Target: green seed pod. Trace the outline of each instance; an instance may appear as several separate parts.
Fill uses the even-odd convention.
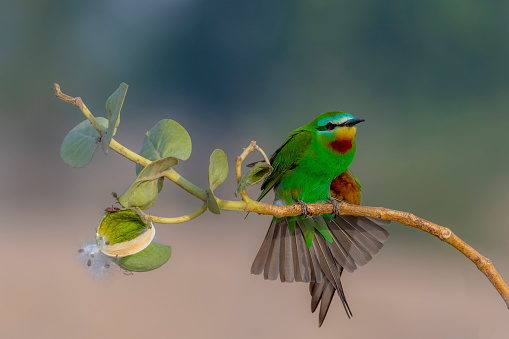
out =
[[[155,229],[151,221],[144,218],[144,216],[134,209],[121,209],[123,210],[112,212],[105,212],[96,231],[96,241],[102,253],[111,257],[119,258],[135,254],[145,249],[153,240],[155,233]]]

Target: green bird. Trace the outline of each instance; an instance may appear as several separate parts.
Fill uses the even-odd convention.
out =
[[[270,161],[274,171],[263,181],[259,202],[272,188],[275,192],[274,205],[302,204],[303,215],[283,218],[273,218],[265,238],[251,268],[251,273],[259,275],[263,272],[265,279],[274,280],[279,276],[282,282],[310,282],[310,288],[312,313],[320,303],[319,326],[323,323],[336,290],[349,318],[352,314],[344,293],[340,278],[344,269],[350,272],[365,264],[381,249],[389,234],[379,225],[386,225],[390,222],[365,217],[338,215],[338,198],[354,204],[360,204],[360,184],[348,169],[355,156],[356,149],[355,136],[357,124],[364,121],[342,112],[328,112],[322,114],[311,122],[293,131],[278,150],[272,155]],[[334,203],[336,214],[309,215],[307,208],[309,203]]]

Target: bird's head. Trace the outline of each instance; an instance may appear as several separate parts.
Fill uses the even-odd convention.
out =
[[[353,117],[352,115],[341,112],[328,112],[319,116],[313,123],[315,129],[318,137],[318,141],[338,153],[343,154],[347,153],[352,148],[352,144],[356,131],[355,125],[365,120],[363,119],[358,119]]]

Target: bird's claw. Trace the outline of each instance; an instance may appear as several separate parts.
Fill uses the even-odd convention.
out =
[[[330,200],[329,201],[333,206],[333,214],[335,215],[339,215],[340,213],[340,208],[339,204],[340,200],[333,197],[332,197],[328,199]]]
[[[311,215],[311,214],[307,205],[304,201],[300,200],[297,200],[297,203],[301,205],[302,210],[302,214],[305,215],[309,215],[307,216]]]

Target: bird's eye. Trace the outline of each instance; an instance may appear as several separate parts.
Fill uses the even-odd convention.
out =
[[[327,130],[333,130],[335,128],[335,124],[334,124],[330,122],[328,122],[326,126]]]

